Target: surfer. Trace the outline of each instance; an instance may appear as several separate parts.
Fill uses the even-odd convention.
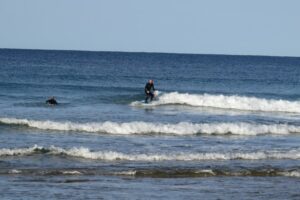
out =
[[[47,100],[46,103],[50,105],[57,105],[58,104],[53,95],[52,97]]]
[[[152,101],[154,97],[154,90],[155,92],[154,84],[153,80],[149,80],[145,86],[145,92],[146,96],[145,103],[149,103],[148,102],[149,97],[151,102]]]

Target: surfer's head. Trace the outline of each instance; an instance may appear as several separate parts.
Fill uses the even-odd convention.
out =
[[[151,78],[148,82],[151,84],[153,84],[153,80]]]

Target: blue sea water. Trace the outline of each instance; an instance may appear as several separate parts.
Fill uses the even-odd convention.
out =
[[[0,199],[168,199],[300,199],[300,79],[300,58],[279,57],[140,53],[65,51],[25,50],[0,49]],[[144,105],[144,87],[148,79],[153,79],[158,94],[154,101]],[[56,107],[45,104],[46,99],[54,95],[59,103]]]

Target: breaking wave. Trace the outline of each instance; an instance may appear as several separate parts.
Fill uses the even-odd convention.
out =
[[[46,130],[69,131],[77,131],[97,133],[116,134],[160,134],[183,135],[208,134],[221,135],[227,134],[242,135],[278,134],[284,135],[282,134],[300,133],[300,126],[285,124],[256,124],[239,122],[241,123],[198,123],[182,122],[174,124],[163,123],[145,122],[138,121],[134,122],[128,122],[120,123],[107,121],[107,122],[84,123],[66,122],[44,121],[10,118],[0,118],[0,123],[5,124],[26,126],[39,129]]]
[[[203,107],[211,107],[225,109],[232,109],[252,111],[275,112],[285,112],[300,113],[300,101],[296,101],[280,100],[259,98],[234,95],[222,95],[200,94],[194,94],[184,93],[173,92],[169,93],[164,93],[158,96],[157,100],[150,103],[145,106],[154,106],[175,104],[179,104],[192,106]],[[141,106],[146,105],[141,103],[137,101],[130,104],[133,106]]]
[[[300,170],[296,171],[298,170],[293,170],[295,171],[281,172],[279,173],[280,175],[285,176],[292,177],[296,177],[300,178]]]
[[[0,149],[0,156],[20,156],[37,154],[64,155],[68,156],[94,160],[115,161],[141,161],[147,162],[170,161],[185,161],[226,160],[255,160],[278,159],[287,159],[296,160],[300,159],[300,149],[285,151],[277,151],[273,150],[268,151],[246,152],[214,152],[192,153],[160,153],[152,154],[141,153],[129,154],[120,152],[112,151],[92,151],[88,148],[80,147],[79,148],[75,147],[68,149],[52,146],[48,148],[42,147],[36,145],[30,148],[4,149]]]

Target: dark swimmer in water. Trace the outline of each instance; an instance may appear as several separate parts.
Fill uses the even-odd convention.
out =
[[[54,97],[54,96],[50,98],[46,101],[46,104],[53,105],[57,105],[58,104]]]

